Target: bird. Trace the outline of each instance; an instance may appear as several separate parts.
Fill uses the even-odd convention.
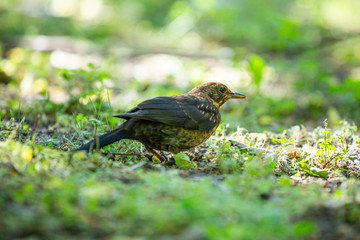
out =
[[[247,96],[236,92],[232,92],[225,84],[217,82],[208,82],[197,86],[187,93],[177,95],[156,97],[142,102],[128,112],[113,116],[126,120],[117,128],[94,139],[74,151],[91,151],[94,149],[98,149],[123,139],[127,139],[136,140],[142,143],[148,151],[154,155],[161,161],[166,160],[155,150],[162,151],[167,151],[175,154],[189,150],[203,143],[215,132],[221,121],[220,109],[224,103],[231,99],[243,99]]]

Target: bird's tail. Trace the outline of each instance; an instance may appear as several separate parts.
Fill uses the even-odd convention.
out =
[[[112,131],[97,137],[91,141],[80,147],[74,150],[75,151],[81,151],[81,150],[85,151],[89,151],[95,149],[99,149],[110,144],[130,136],[135,132],[133,131],[129,131],[118,129],[116,129]]]

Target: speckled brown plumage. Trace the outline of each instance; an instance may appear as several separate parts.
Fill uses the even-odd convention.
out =
[[[76,150],[84,150],[88,151],[94,148],[100,148],[122,139],[130,139],[137,140],[144,144],[148,150],[159,158],[162,158],[153,150],[160,150],[175,153],[191,149],[199,145],[209,138],[215,131],[221,121],[220,108],[227,100],[234,98],[245,98],[244,95],[230,91],[224,84],[212,82],[200,85],[196,87],[188,93],[184,94],[165,97],[159,97],[147,100],[141,103],[137,106],[126,113],[115,116],[127,120],[117,129],[111,132],[105,134],[89,142]]]

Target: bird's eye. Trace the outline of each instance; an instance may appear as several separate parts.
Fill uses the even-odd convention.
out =
[[[226,90],[225,87],[222,87],[218,90],[222,93],[225,93]]]

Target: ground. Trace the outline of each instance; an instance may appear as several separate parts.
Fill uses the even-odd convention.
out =
[[[163,153],[169,160],[162,163],[147,153],[140,143],[132,141],[122,141],[95,153],[69,152],[91,134],[79,131],[69,132],[54,129],[38,131],[24,130],[21,125],[11,121],[2,121],[0,151],[2,156],[0,172],[1,176],[0,195],[1,224],[0,231],[5,238],[18,238],[41,239],[55,236],[59,239],[201,239],[355,239],[360,237],[359,224],[360,215],[359,194],[359,157],[360,149],[356,126],[345,122],[332,132],[327,126],[309,131],[303,127],[296,126],[279,133],[250,133],[242,128],[230,133],[224,123],[206,143],[185,154],[174,155]]]

